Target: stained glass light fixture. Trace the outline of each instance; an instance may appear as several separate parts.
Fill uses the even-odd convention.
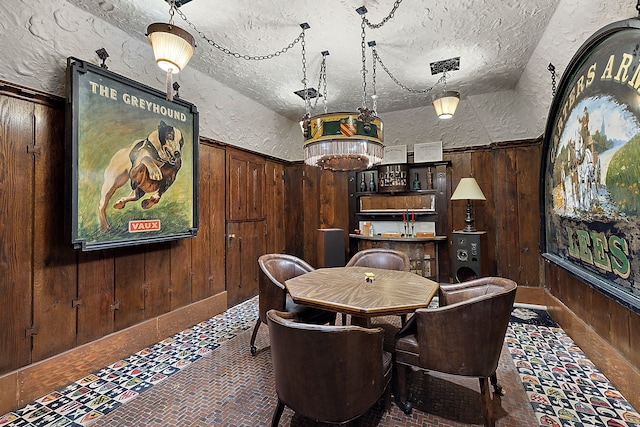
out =
[[[364,14],[368,11],[364,6],[356,10],[363,17],[362,26],[362,60],[363,96],[362,107],[358,108],[358,112],[328,113],[325,108],[325,113],[311,116],[309,99],[307,95],[306,63],[304,45],[303,41],[303,78],[305,98],[306,113],[302,121],[302,125],[304,137],[304,155],[306,164],[334,171],[355,171],[367,169],[381,162],[384,154],[383,135],[383,125],[381,119],[375,115],[375,87],[373,96],[374,104],[372,109],[367,108],[366,81],[365,30]]]

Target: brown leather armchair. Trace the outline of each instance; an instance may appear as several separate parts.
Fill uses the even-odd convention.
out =
[[[514,281],[504,278],[487,277],[453,285],[441,285],[439,291],[440,308],[419,309],[396,336],[395,359],[397,370],[397,378],[396,397],[398,404],[408,415],[411,411],[411,404],[405,401],[406,379],[412,367],[456,375],[478,377],[484,404],[483,412],[486,426],[494,426],[493,404],[489,390],[488,379],[496,372],[515,297],[517,285]]]
[[[277,426],[285,406],[289,407],[300,415],[318,421],[332,423],[345,423],[366,413],[384,394],[385,410],[390,409],[390,383],[392,371],[392,354],[383,351],[383,331],[379,329],[369,329],[356,326],[334,326],[305,324],[296,322],[294,314],[270,310],[267,315],[271,345],[271,351],[278,402],[272,420],[272,427]]]
[[[302,322],[318,324],[331,323],[335,325],[336,313],[313,308],[295,303],[287,292],[284,283],[287,280],[314,270],[310,265],[300,258],[291,255],[275,253],[277,254],[266,254],[259,257],[258,263],[263,273],[259,278],[259,315],[250,340],[250,348],[252,356],[257,353],[255,342],[260,325],[267,322],[266,315],[268,310],[273,309],[295,313]]]
[[[359,266],[392,270],[405,271],[410,271],[410,261],[408,256],[406,253],[390,249],[378,248],[368,249],[357,252],[347,263],[345,267]]]
[[[390,249],[380,248],[373,248],[359,251],[347,262],[346,267],[350,267],[357,266],[402,271],[410,271],[410,260],[407,254],[403,252]],[[403,326],[406,322],[407,315],[401,315],[401,320]],[[346,315],[342,314],[342,324],[346,324]]]

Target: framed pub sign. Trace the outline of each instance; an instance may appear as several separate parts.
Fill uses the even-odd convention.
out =
[[[195,236],[198,228],[197,206],[198,114],[195,106],[177,98],[170,102],[164,93],[97,66],[75,58],[68,58],[67,72],[68,88],[66,115],[66,168],[70,205],[71,244],[82,251],[153,243]]]
[[[565,269],[589,285],[636,312],[640,312],[640,21],[635,18],[611,24],[596,32],[577,52],[565,70],[552,103],[545,131],[541,170],[541,249],[543,257]]]

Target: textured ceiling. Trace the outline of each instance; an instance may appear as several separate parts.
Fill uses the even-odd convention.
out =
[[[301,43],[297,43],[286,52],[272,59],[259,61],[236,58],[213,47],[201,34],[219,45],[241,55],[269,55],[287,46],[301,34],[300,24],[306,22],[311,27],[305,32],[308,86],[317,88],[322,52],[327,50],[327,95],[329,111],[354,111],[362,105],[361,17],[355,10],[363,5],[369,10],[365,17],[373,24],[377,24],[390,14],[394,4],[391,0],[344,0],[325,2],[314,0],[283,1],[279,0],[193,0],[179,8],[194,27],[175,14],[174,23],[192,33],[196,39],[196,52],[189,65],[278,113],[296,121],[304,112],[304,101],[293,92],[303,88]],[[462,98],[514,89],[527,65],[560,0],[461,0],[444,2],[431,0],[401,0],[400,4],[392,17],[380,28],[366,28],[366,41],[375,41],[378,55],[389,71],[407,88],[424,90],[434,86],[441,75],[431,75],[430,63],[460,56],[460,69],[448,74],[447,89],[461,91]],[[162,0],[66,0],[72,4],[144,41],[147,26],[153,22],[168,22],[170,6]],[[443,88],[439,86],[427,95],[413,93],[397,85],[378,64],[376,70],[377,112],[382,113],[430,106],[430,95]],[[367,93],[372,94],[372,50],[367,46]],[[312,112],[322,112],[322,100]]]

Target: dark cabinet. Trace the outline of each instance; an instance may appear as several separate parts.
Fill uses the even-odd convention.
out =
[[[416,262],[416,272],[438,281],[448,281],[450,260],[448,244],[439,242],[446,242],[449,233],[448,208],[451,191],[450,172],[450,162],[443,161],[431,163],[384,165],[360,172],[351,172],[349,182],[349,211],[350,255],[368,246],[384,247],[413,248],[407,251],[413,263],[415,256],[415,247],[420,246],[420,263]],[[355,234],[355,230],[362,232],[361,228],[369,230],[368,236]]]

